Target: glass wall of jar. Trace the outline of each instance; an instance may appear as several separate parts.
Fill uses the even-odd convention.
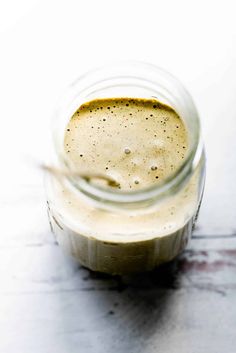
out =
[[[171,260],[184,249],[192,233],[193,226],[197,216],[203,192],[205,172],[205,157],[197,111],[190,96],[179,81],[164,71],[152,65],[136,62],[124,62],[107,66],[93,71],[81,77],[70,86],[58,105],[53,122],[53,133],[54,149],[51,164],[59,170],[67,171],[60,175],[47,174],[45,180],[50,224],[59,244],[82,264],[92,270],[115,274],[121,274],[151,270],[158,265]],[[188,134],[189,146],[187,154],[179,168],[160,184],[130,192],[98,186],[92,183],[87,179],[74,174],[64,148],[64,137],[67,124],[73,114],[83,103],[99,98],[113,98],[111,97],[153,98],[173,108],[184,122]]]

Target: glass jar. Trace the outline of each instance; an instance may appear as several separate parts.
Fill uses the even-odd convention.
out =
[[[178,80],[166,72],[152,65],[136,62],[122,62],[92,71],[77,79],[68,89],[65,95],[61,99],[53,121],[53,134],[54,148],[52,162],[55,167],[68,171],[58,178],[51,174],[46,175],[46,189],[50,224],[59,244],[82,264],[92,270],[115,274],[121,274],[151,270],[159,264],[172,260],[185,248],[190,237],[198,212],[203,192],[205,169],[205,157],[197,111],[190,96]],[[184,122],[189,136],[189,147],[187,156],[177,171],[167,179],[157,185],[131,192],[110,189],[95,185],[80,177],[74,178],[70,172],[70,167],[64,149],[64,135],[67,124],[74,112],[84,103],[97,98],[106,98],[110,97],[155,98],[159,101],[170,106],[177,112]]]

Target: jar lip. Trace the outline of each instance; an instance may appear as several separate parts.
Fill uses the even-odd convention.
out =
[[[179,168],[168,178],[157,184],[135,191],[124,191],[117,189],[107,188],[89,183],[89,181],[79,177],[75,180],[70,177],[66,179],[73,185],[74,189],[97,201],[110,204],[129,205],[139,203],[141,207],[145,203],[153,203],[179,190],[186,181],[191,172],[200,160],[203,150],[203,145],[200,133],[200,123],[197,111],[190,95],[180,81],[167,71],[153,64],[133,60],[131,61],[117,61],[111,62],[106,65],[93,69],[82,75],[69,85],[69,89],[73,91],[80,82],[88,79],[101,72],[101,80],[103,78],[102,73],[117,68],[121,70],[124,68],[127,73],[127,68],[132,68],[132,70],[147,70],[160,75],[160,78],[169,84],[173,84],[173,87],[177,88],[179,93],[187,100],[189,107],[189,112],[194,123],[194,134],[191,148]],[[59,157],[64,166],[68,168],[65,157],[62,153]],[[139,76],[139,72],[136,72],[136,75],[131,76],[127,74],[123,76],[145,79],[145,76]],[[114,73],[113,76],[108,78],[117,78],[120,76]],[[148,83],[150,81],[146,79]]]

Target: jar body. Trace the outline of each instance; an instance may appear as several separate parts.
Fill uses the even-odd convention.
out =
[[[193,227],[198,213],[204,188],[205,158],[204,153],[195,171],[181,191],[163,200],[160,204],[142,212],[133,212],[101,209],[97,204],[92,202],[60,182],[54,180],[52,176],[47,176],[48,213],[52,230],[59,244],[83,265],[91,270],[114,274],[121,274],[148,271],[165,262],[172,260],[185,248],[192,234]]]
[[[83,265],[92,270],[113,274],[121,274],[148,271],[160,264],[171,260],[175,257],[185,248],[191,235],[200,205],[204,187],[205,167],[205,157],[204,150],[200,144],[199,135],[195,136],[194,128],[199,129],[193,123],[191,116],[191,110],[187,109],[188,105],[181,95],[179,100],[172,99],[172,95],[165,93],[166,86],[164,81],[162,94],[159,90],[158,97],[168,103],[178,111],[180,116],[186,115],[186,125],[190,133],[190,139],[195,140],[194,154],[189,160],[185,174],[180,184],[174,181],[180,177],[180,171],[172,182],[172,186],[168,185],[168,191],[156,200],[154,196],[145,197],[149,201],[140,207],[136,207],[137,201],[130,207],[125,207],[125,202],[121,205],[116,203],[116,195],[112,196],[113,201],[108,204],[105,197],[95,198],[87,193],[83,189],[74,187],[69,180],[63,179],[58,180],[52,175],[46,175],[46,190],[48,202],[48,214],[52,230],[59,244]],[[138,80],[136,76],[129,73],[126,84],[122,83],[126,75],[116,75],[112,78],[118,79],[118,83],[112,85],[112,93],[108,92],[111,85],[101,89],[99,79],[95,82],[100,88],[91,90],[94,97],[118,95],[116,88],[122,89],[118,96],[142,96],[150,97],[154,89],[151,81],[145,83],[145,89],[141,89],[139,84],[132,79]],[[58,147],[58,141],[63,139],[63,129],[56,134],[55,156],[61,155]],[[87,91],[82,101],[90,100],[91,96]],[[130,93],[126,92],[128,79],[133,84],[129,84]],[[61,161],[57,159],[57,164],[61,167]],[[146,71],[143,77],[151,72]],[[145,189],[142,194],[145,196]],[[78,97],[82,96],[79,92]],[[136,94],[132,94],[135,90]]]

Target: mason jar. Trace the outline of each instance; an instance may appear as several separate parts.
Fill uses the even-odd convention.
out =
[[[74,257],[84,266],[92,270],[113,274],[121,274],[148,271],[165,262],[172,260],[185,248],[192,233],[199,209],[203,192],[205,171],[205,157],[200,128],[199,118],[194,104],[189,94],[178,80],[168,73],[153,65],[136,62],[121,62],[94,70],[82,76],[72,83],[60,100],[56,110],[52,125],[53,135],[53,149],[50,163],[58,170],[64,170],[63,174],[46,173],[45,182],[48,205],[48,212],[51,228],[58,242],[66,252]],[[66,127],[72,115],[84,103],[99,98],[113,98],[111,97],[155,98],[159,101],[172,107],[184,122],[189,138],[189,148],[186,157],[178,169],[164,181],[156,185],[130,192],[117,189],[107,188],[93,184],[87,179],[79,176],[75,177],[70,168],[64,148],[64,136]]]

